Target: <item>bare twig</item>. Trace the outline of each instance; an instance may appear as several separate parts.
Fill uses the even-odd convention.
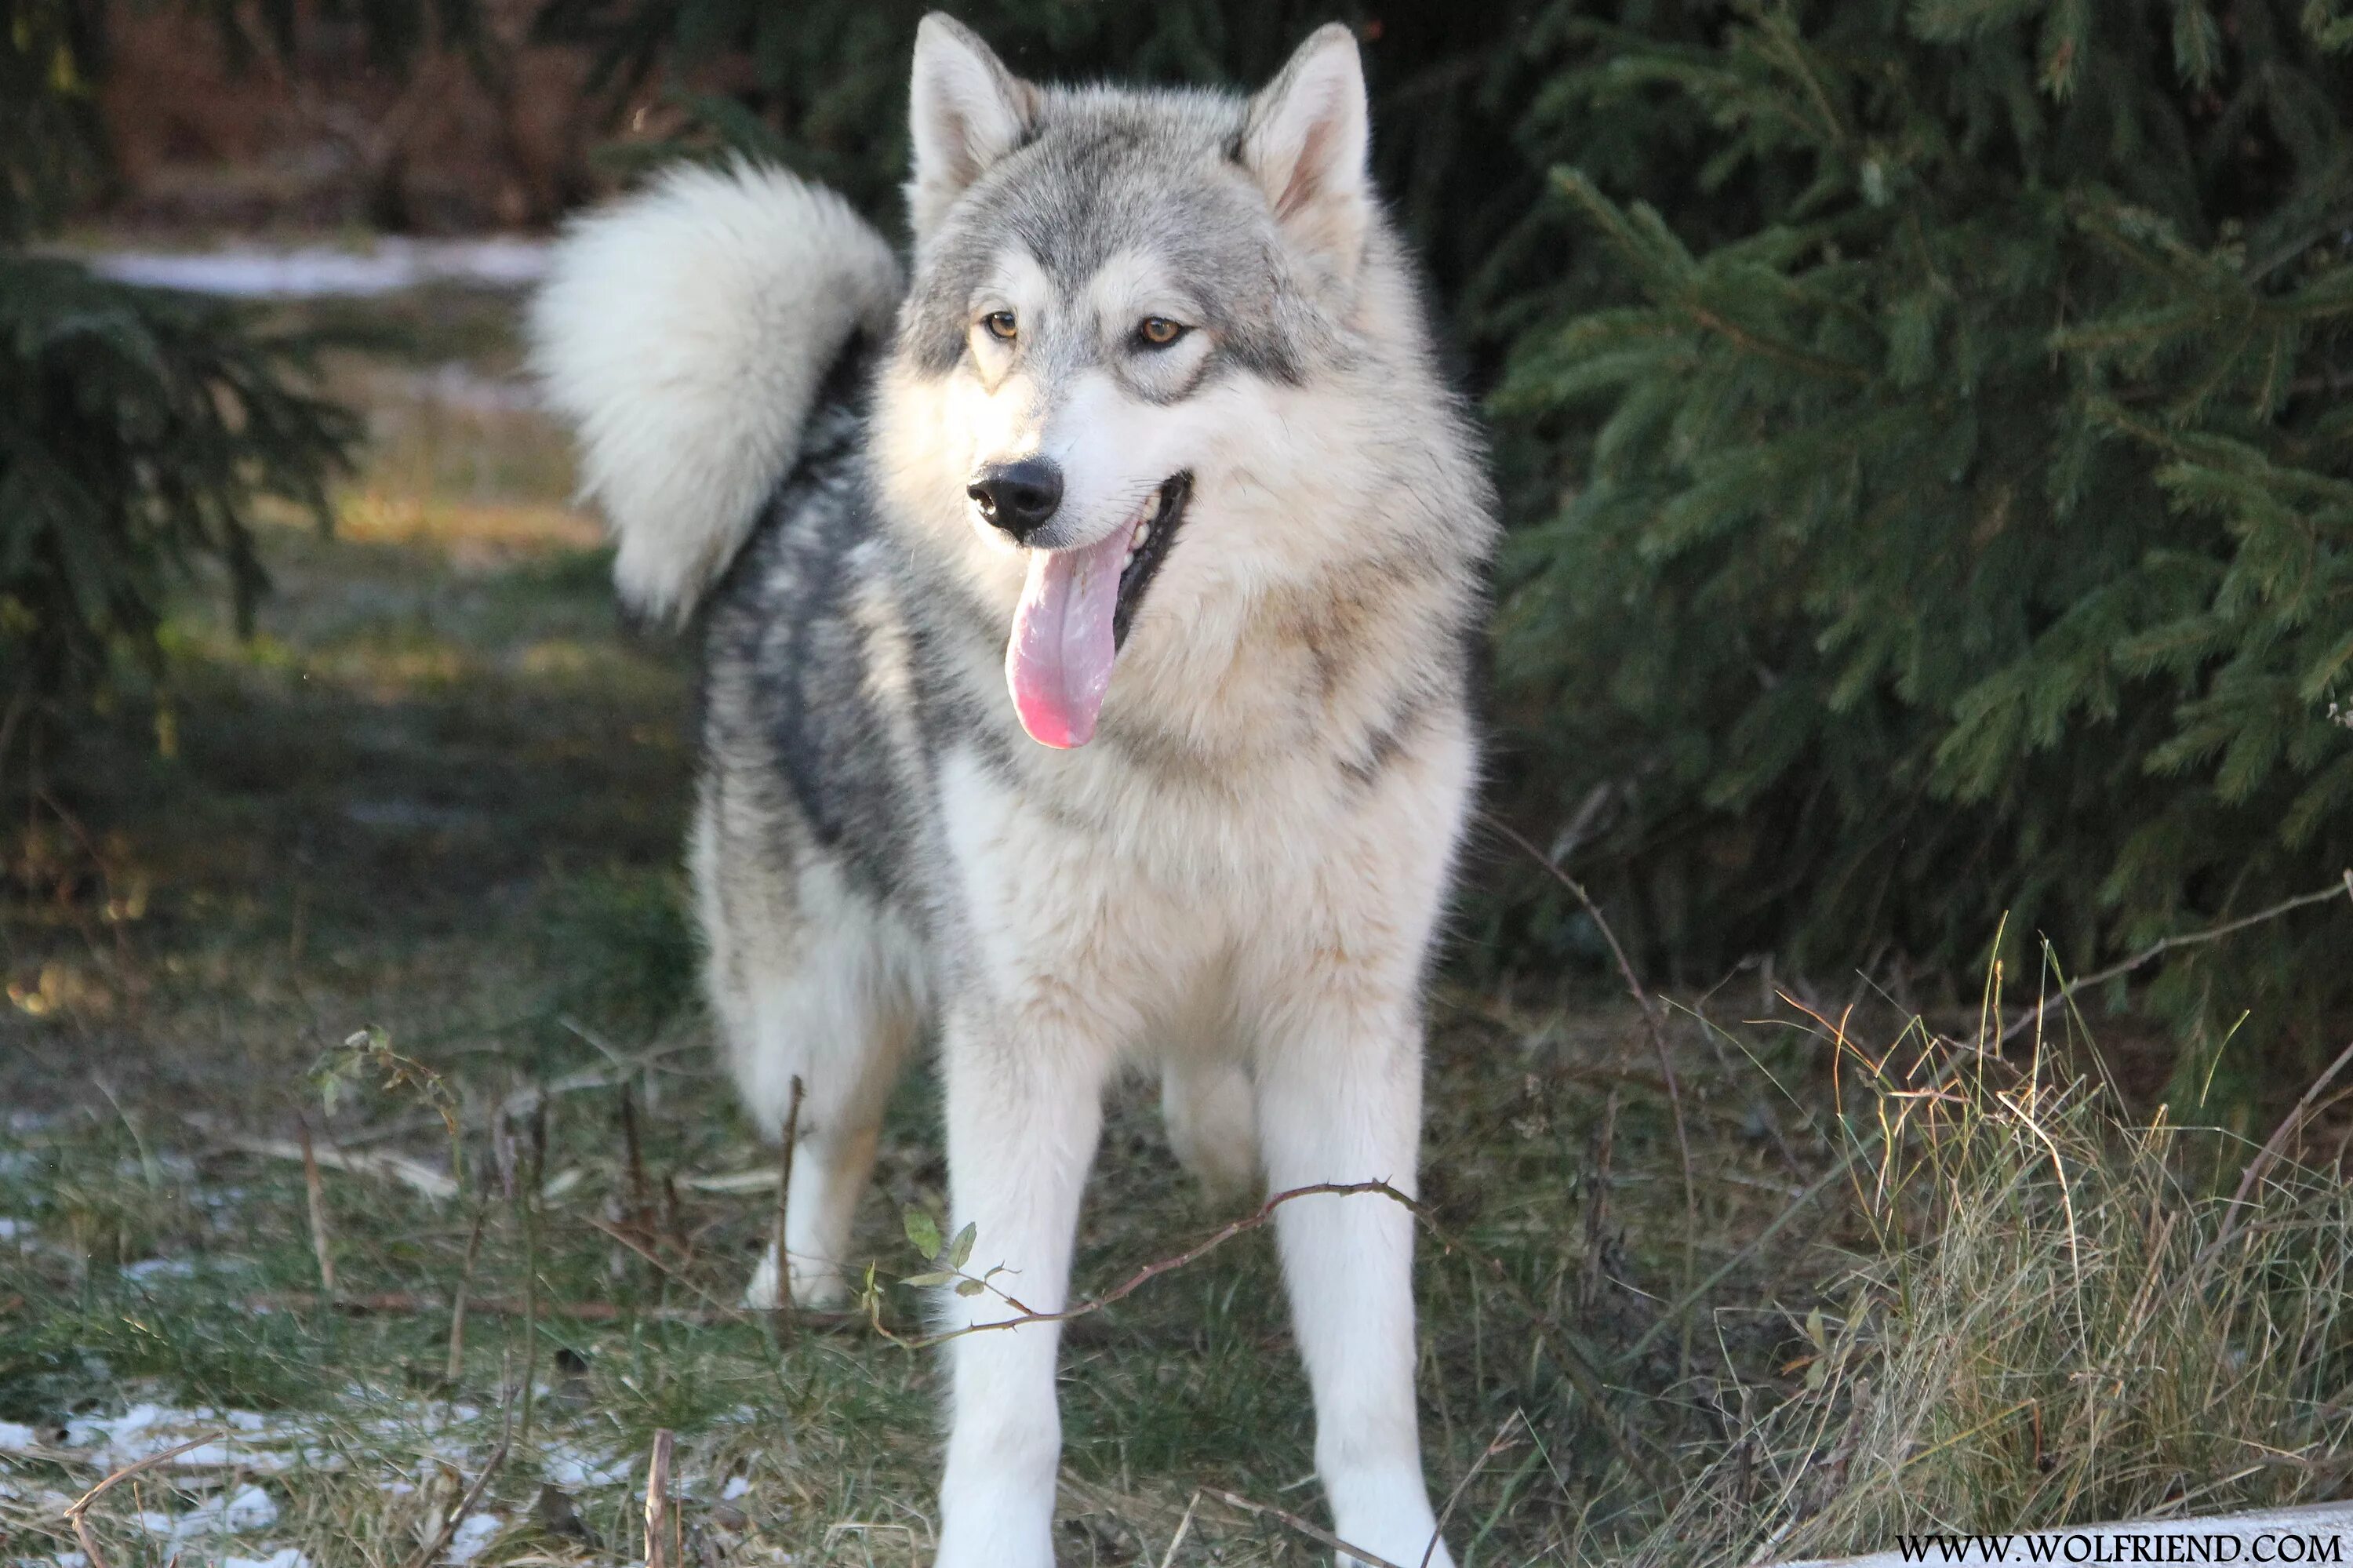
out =
[[[502,1433],[500,1442],[486,1459],[480,1474],[445,1516],[437,1533],[408,1559],[406,1568],[429,1568],[443,1557],[464,1518],[468,1516],[506,1459],[509,1450],[509,1438]]]
[[[620,1085],[619,1114],[622,1125],[633,1221],[648,1236],[654,1234],[655,1219],[646,1171],[631,1085],[626,1081]]]
[[[681,1212],[675,1180],[666,1172],[661,1182],[662,1202],[662,1236],[691,1261],[693,1254],[694,1239],[687,1234]]]
[[[1173,1568],[1177,1552],[1188,1535],[1201,1494],[1197,1490],[1188,1500],[1184,1513],[1166,1552],[1160,1560],[1158,1568]]]
[[[730,1194],[760,1192],[779,1184],[781,1176],[776,1169],[771,1166],[741,1171],[703,1174],[688,1173],[678,1178],[678,1184],[689,1191],[706,1193]]]
[[[787,1212],[793,1162],[796,1155],[805,1088],[803,1077],[796,1073],[790,1077],[789,1102],[781,1132],[776,1202],[775,1207],[773,1241],[776,1276],[773,1307],[775,1330],[780,1344],[787,1339],[792,1322],[792,1305],[789,1260],[786,1248]]]
[[[546,1102],[543,1098],[533,1107],[529,1126],[531,1160],[529,1178],[517,1185],[514,1202],[523,1232],[524,1249],[525,1361],[522,1391],[521,1436],[528,1443],[535,1414],[536,1372],[540,1351],[538,1299],[540,1287],[539,1189],[543,1180],[547,1143]]]
[[[460,1382],[463,1372],[464,1335],[469,1297],[489,1210],[487,1200],[477,1210],[467,1245],[459,1282],[452,1302],[445,1380],[453,1388]]]
[[[427,1198],[443,1202],[459,1194],[458,1183],[446,1173],[403,1155],[377,1152],[351,1152],[330,1146],[315,1148],[310,1159],[319,1167],[396,1180]],[[271,1159],[301,1160],[305,1158],[301,1143],[294,1140],[252,1136],[219,1130],[206,1119],[192,1116],[184,1118],[209,1134],[215,1143],[225,1150]]]
[[[1239,1236],[1265,1226],[1282,1205],[1309,1196],[1384,1194],[1419,1213],[1418,1203],[1384,1181],[1350,1183],[1320,1183],[1289,1190],[1270,1196],[1259,1208],[1228,1223],[1184,1250],[1145,1265],[1126,1279],[1100,1295],[1057,1312],[1042,1312],[1029,1308],[1015,1298],[999,1295],[1015,1310],[1010,1317],[969,1324],[921,1337],[898,1335],[880,1322],[878,1301],[869,1314],[876,1332],[909,1349],[927,1349],[972,1333],[1008,1330],[1043,1322],[1065,1322],[1103,1311],[1131,1295],[1155,1277],[1187,1266]]]
[[[1683,1286],[1687,1289],[1695,1264],[1698,1232],[1695,1171],[1678,1075],[1673,1065],[1661,1011],[1642,985],[1614,930],[1585,886],[1515,829],[1491,813],[1480,813],[1487,825],[1526,854],[1572,895],[1599,930],[1609,948],[1623,984],[1639,1009],[1665,1086],[1670,1104],[1682,1171],[1686,1215]]]
[[[1604,1435],[1639,1480],[1661,1499],[1672,1499],[1674,1490],[1652,1466],[1640,1444],[1611,1406],[1597,1361],[1530,1297],[1498,1259],[1446,1231],[1423,1208],[1408,1201],[1426,1230],[1443,1246],[1461,1252],[1485,1268],[1493,1286],[1514,1302],[1530,1322],[1551,1359],[1591,1407]]]
[[[1419,1561],[1419,1568],[1428,1568],[1442,1539],[1444,1530],[1464,1492],[1493,1458],[1511,1446],[1514,1428],[1524,1420],[1523,1413],[1515,1408],[1506,1418],[1494,1436],[1450,1493],[1437,1518],[1430,1541]]]
[[[1599,1299],[1604,1257],[1608,1248],[1609,1195],[1614,1153],[1614,1135],[1620,1102],[1619,1089],[1613,1085],[1595,1135],[1586,1180],[1585,1204],[1585,1254],[1579,1272],[1577,1303],[1581,1311],[1590,1311]]]
[[[1803,1178],[1804,1168],[1780,1126],[1780,1118],[1770,1101],[1761,1092],[1752,1094],[1750,1101],[1751,1114],[1756,1123],[1763,1127],[1792,1177]],[[1700,1032],[1727,1084],[1740,1081],[1720,1037],[1725,1033],[1715,1025],[1704,1010],[1713,991],[1690,1005],[1689,1011],[1700,1026]],[[1768,1083],[1779,1087],[1778,1082],[1752,1057]]]
[[[303,1168],[311,1236],[323,1294],[332,1299],[338,1291],[322,1178],[306,1118],[298,1116],[299,1145]]]
[[[628,1056],[570,1017],[558,1016],[558,1023],[604,1054],[612,1064],[608,1070],[586,1069],[512,1091],[504,1099],[490,1108],[474,1125],[479,1126],[500,1112],[517,1117],[534,1108],[544,1101],[570,1094],[616,1087],[637,1081],[662,1060],[696,1047],[692,1040],[682,1040]]]
[[[110,1473],[66,1509],[63,1518],[71,1524],[79,1545],[89,1561],[90,1568],[110,1568],[87,1523],[88,1511],[106,1492],[118,1484],[204,1444],[227,1438],[230,1434],[224,1431],[196,1436],[170,1448],[155,1452]]]
[[[1443,1249],[1464,1255],[1486,1269],[1493,1282],[1527,1318],[1550,1358],[1589,1404],[1605,1435],[1640,1480],[1663,1497],[1669,1489],[1609,1403],[1597,1363],[1514,1280],[1501,1261],[1443,1227],[1424,1205],[1385,1181],[1311,1184],[1271,1194],[1259,1208],[1227,1224],[1183,1251],[1151,1262],[1106,1292],[1058,1312],[1039,1312],[999,1292],[1000,1298],[1015,1309],[1011,1315],[919,1337],[899,1335],[880,1322],[880,1297],[868,1297],[869,1325],[881,1336],[908,1349],[926,1349],[974,1333],[1008,1330],[1043,1322],[1064,1322],[1104,1310],[1162,1275],[1182,1268],[1238,1236],[1265,1226],[1282,1205],[1306,1197],[1380,1195],[1403,1206]]]
[[[721,1300],[702,1285],[662,1256],[654,1248],[622,1227],[592,1216],[586,1216],[586,1223],[635,1253],[659,1271],[702,1299],[710,1309],[710,1321],[747,1322],[753,1320],[748,1311]]]
[[[675,1438],[672,1431],[666,1428],[655,1432],[649,1458],[648,1481],[643,1510],[645,1529],[643,1561],[646,1568],[672,1568],[673,1557],[671,1550],[675,1525],[670,1495],[670,1486]]]
[[[1229,1491],[1209,1488],[1206,1494],[1250,1514],[1275,1521],[1331,1550],[1356,1561],[1366,1568],[1400,1568],[1396,1563],[1346,1542],[1306,1520],[1272,1505],[1259,1503]]]
[[[574,1302],[543,1298],[534,1303],[539,1317],[603,1323],[645,1320],[700,1325],[741,1324],[749,1317],[742,1308],[619,1304],[604,1301]],[[273,1292],[246,1297],[248,1309],[307,1311],[327,1308],[347,1316],[427,1314],[446,1310],[450,1303],[435,1295],[406,1292],[347,1295],[331,1300],[308,1292]],[[534,1308],[533,1303],[509,1297],[468,1296],[467,1314],[520,1319]],[[803,1314],[805,1323],[826,1327],[864,1327],[869,1321],[863,1313],[844,1311]]]
[[[2169,950],[2204,944],[2308,906],[2353,895],[2353,868],[2343,872],[2337,883],[2283,901],[2260,911],[2198,931],[2164,938],[2125,960],[2067,983],[2005,1025],[1998,1040],[2003,1044],[2031,1028],[2081,991],[2095,987],[2141,969]]]
[[[2353,1060],[2353,1044],[2349,1044],[2309,1086],[2250,1160],[2234,1192],[2228,1217],[2220,1231],[2192,1263],[2192,1278],[2201,1275],[2207,1264],[2240,1232],[2251,1198],[2261,1181],[2277,1160],[2327,1089]]]
[[[555,1022],[604,1052],[615,1065],[609,1069],[585,1070],[514,1088],[498,1099],[481,1102],[462,1112],[451,1112],[433,1095],[436,1110],[421,1118],[402,1118],[345,1135],[338,1142],[347,1150],[361,1144],[406,1136],[435,1124],[448,1126],[453,1119],[461,1130],[483,1130],[502,1116],[518,1120],[547,1101],[574,1094],[615,1088],[634,1082],[668,1057],[696,1047],[692,1041],[682,1041],[627,1057],[569,1018],[558,1017]],[[545,1014],[533,1014],[495,1026],[501,1029],[543,1018]],[[193,1125],[211,1129],[210,1119],[191,1114],[185,1118]],[[455,1189],[427,1191],[429,1196],[448,1196]],[[382,1172],[411,1180],[406,1171]],[[398,1061],[412,1069],[416,1065],[405,1056]],[[263,1153],[273,1151],[257,1149],[247,1151]]]

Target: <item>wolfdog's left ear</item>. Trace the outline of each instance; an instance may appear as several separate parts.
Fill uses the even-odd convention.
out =
[[[1364,245],[1369,218],[1367,101],[1360,58],[1355,37],[1345,26],[1333,22],[1319,28],[1301,45],[1278,76],[1250,101],[1240,147],[1241,160],[1261,186],[1292,242],[1323,262],[1344,288],[1351,284]]]
[[[1039,111],[1040,95],[1036,86],[1014,76],[976,33],[943,12],[926,15],[918,26],[912,69],[910,116],[914,166],[907,189],[912,227],[919,240],[932,231],[953,202],[995,162],[1019,145]]]

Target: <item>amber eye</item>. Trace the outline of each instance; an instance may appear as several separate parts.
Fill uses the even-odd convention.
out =
[[[982,323],[990,335],[1001,341],[1010,342],[1016,338],[1018,329],[1015,314],[1009,311],[997,311],[983,317]]]
[[[1176,322],[1161,316],[1151,316],[1144,319],[1137,328],[1137,339],[1144,345],[1155,348],[1165,348],[1174,344],[1190,329]]]

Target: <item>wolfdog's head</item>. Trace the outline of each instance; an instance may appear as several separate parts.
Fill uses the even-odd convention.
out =
[[[1337,24],[1317,30],[1259,94],[1047,88],[1018,79],[963,25],[934,14],[918,30],[912,82],[913,276],[881,394],[875,448],[899,524],[923,531],[990,612],[1009,614],[1006,675],[1025,728],[1050,747],[1082,746],[1092,736],[1116,661],[1165,664],[1208,639],[1231,648],[1257,609],[1286,591],[1399,552],[1450,553],[1430,537],[1430,512],[1461,503],[1464,543],[1483,548],[1482,488],[1462,475],[1461,425],[1430,364],[1418,297],[1368,184],[1366,96],[1355,39]]]

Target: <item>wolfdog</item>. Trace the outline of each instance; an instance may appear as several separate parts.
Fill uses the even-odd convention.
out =
[[[766,167],[686,168],[571,228],[533,310],[533,357],[552,403],[579,431],[584,482],[615,530],[618,592],[643,617],[693,625],[702,644],[702,759],[691,855],[712,1012],[750,1115],[778,1131],[801,1084],[784,1247],[753,1283],[752,1299],[835,1303],[887,1096],[912,1046],[930,1034],[941,1057],[953,1228],[974,1228],[967,1274],[1003,1269],[979,1295],[942,1294],[954,1337],[937,1560],[942,1568],[1049,1568],[1060,1441],[1054,1367],[1075,1224],[1110,1076],[1130,1063],[1156,1068],[1174,1154],[1217,1192],[1416,1181],[1426,971],[1474,783],[1477,748],[1467,686],[1495,524],[1479,439],[1436,366],[1421,288],[1370,183],[1365,79],[1350,32],[1326,26],[1257,94],[1039,86],[1018,78],[965,26],[933,14],[913,44],[908,265],[837,196]],[[1379,1193],[1317,1193],[1281,1203],[1271,1221],[1315,1408],[1315,1461],[1339,1538],[1395,1563],[1446,1564],[1419,1464],[1409,1211]]]

